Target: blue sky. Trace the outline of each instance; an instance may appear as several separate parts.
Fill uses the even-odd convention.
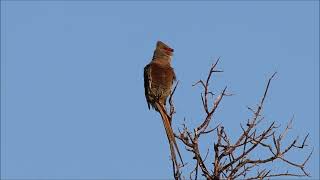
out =
[[[307,167],[313,178],[319,178],[319,7],[319,1],[268,1],[258,2],[252,1],[230,2],[167,2],[131,2],[47,1],[43,2],[1,1],[1,178],[145,178],[167,178],[172,176],[168,145],[160,118],[156,112],[148,110],[144,95],[143,84],[143,68],[150,60],[157,40],[162,40],[174,48],[173,65],[180,83],[175,95],[176,114],[174,122],[174,128],[180,127],[184,117],[191,128],[202,119],[204,114],[201,108],[200,88],[191,86],[194,82],[205,77],[211,63],[221,56],[219,67],[225,72],[214,76],[212,83],[213,90],[217,92],[225,86],[235,95],[224,99],[213,123],[221,122],[234,139],[240,132],[239,124],[251,116],[246,106],[255,107],[263,93],[267,78],[274,72],[278,73],[272,84],[263,112],[268,122],[275,121],[283,126],[294,115],[294,128],[288,136],[289,140],[296,135],[303,136],[310,132],[309,144],[314,147],[314,153]],[[288,157],[299,162],[303,158],[293,153]],[[310,151],[312,147],[307,147],[304,156]],[[189,153],[182,152],[187,158]]]

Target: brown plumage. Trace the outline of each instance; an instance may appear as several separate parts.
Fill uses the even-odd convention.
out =
[[[171,94],[172,85],[175,79],[176,79],[174,71],[170,64],[171,60],[171,57],[173,53],[173,49],[168,46],[162,42],[158,40],[154,54],[152,60],[144,69],[144,78],[145,94],[149,110],[151,105],[155,110],[159,111],[158,110],[154,103],[158,100],[162,105],[166,105],[166,101],[167,97]]]
[[[150,63],[144,67],[144,79],[145,95],[149,110],[150,106],[160,113],[166,131],[170,146],[172,156],[175,160],[175,156],[174,147],[179,155],[180,159],[183,165],[181,156],[177,146],[171,125],[171,119],[166,115],[165,108],[167,98],[170,96],[172,88],[173,83],[176,79],[176,77],[173,69],[171,66],[171,58],[174,50],[167,45],[160,41],[158,41],[156,45],[156,49],[155,49],[153,57]]]

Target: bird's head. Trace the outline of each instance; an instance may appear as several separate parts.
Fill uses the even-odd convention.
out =
[[[156,50],[157,50],[165,54],[165,55],[172,56],[174,51],[175,50],[171,48],[167,45],[161,41],[158,41],[156,45]]]

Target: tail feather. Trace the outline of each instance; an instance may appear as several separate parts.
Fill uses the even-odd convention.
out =
[[[175,140],[174,134],[172,129],[170,121],[168,116],[165,112],[165,111],[164,107],[160,104],[159,103],[155,103],[156,106],[159,111],[160,114],[162,118],[165,129],[169,143],[172,156],[174,157],[171,157],[175,160],[176,158],[174,149],[176,149],[177,152],[179,156],[180,160],[183,166],[184,163],[182,159],[182,157],[180,153],[179,149]],[[178,165],[177,162],[176,163],[175,161],[176,165]]]

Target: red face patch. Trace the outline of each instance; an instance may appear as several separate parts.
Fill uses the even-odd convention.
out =
[[[170,52],[174,52],[174,49],[166,47],[164,47],[164,49]]]

